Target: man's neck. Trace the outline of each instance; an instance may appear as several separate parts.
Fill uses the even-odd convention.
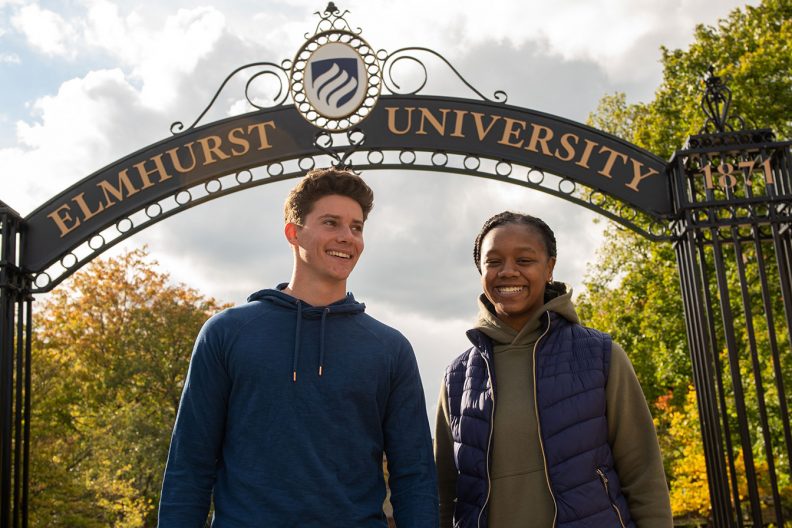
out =
[[[346,283],[332,284],[313,284],[298,280],[293,277],[287,285],[282,291],[292,296],[313,306],[326,306],[342,299],[346,296]]]

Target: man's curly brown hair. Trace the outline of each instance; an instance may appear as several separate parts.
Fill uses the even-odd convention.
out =
[[[291,190],[284,204],[284,219],[286,223],[294,223],[298,225],[304,225],[305,218],[311,212],[316,201],[328,195],[339,195],[348,197],[356,201],[361,206],[364,222],[373,207],[373,192],[360,176],[350,171],[331,167],[314,169],[308,172],[298,185]]]

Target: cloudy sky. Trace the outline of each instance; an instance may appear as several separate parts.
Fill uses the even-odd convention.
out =
[[[301,0],[209,0],[205,3],[95,0],[47,1],[0,0],[0,199],[23,215],[74,183],[115,160],[169,136],[172,121],[193,122],[228,73],[247,62],[290,60],[314,28],[325,2]],[[473,84],[485,94],[504,89],[512,104],[583,122],[603,95],[622,90],[631,102],[650,100],[661,79],[659,47],[686,48],[697,23],[712,24],[746,2],[733,0],[507,0],[491,2],[403,0],[395,2],[344,0],[336,3],[373,48],[391,51],[408,46],[430,47],[443,55]],[[375,209],[367,224],[365,253],[348,285],[374,316],[402,330],[413,343],[424,381],[428,407],[432,415],[443,367],[467,347],[464,332],[474,318],[480,283],[471,258],[473,239],[484,219],[507,208],[542,216],[557,233],[560,254],[555,276],[579,289],[588,266],[593,264],[605,221],[596,223],[594,214],[550,196],[521,187],[471,177],[404,170],[370,172],[364,175],[376,194]],[[239,303],[251,292],[289,279],[292,258],[282,234],[281,203],[294,180],[262,186],[196,207],[145,230],[108,253],[147,244],[152,255],[175,279],[223,301]],[[437,70],[431,94],[469,96],[449,79],[447,71]],[[217,117],[246,111],[240,92],[220,101]]]

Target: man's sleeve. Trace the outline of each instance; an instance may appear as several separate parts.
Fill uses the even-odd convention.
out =
[[[633,521],[641,528],[671,528],[673,524],[668,489],[663,467],[661,455],[651,414],[631,363],[623,349],[614,343],[606,390],[609,439],[623,493],[627,499]]]
[[[417,528],[438,528],[438,503],[436,474],[424,395],[416,360],[410,344],[403,338],[391,372],[391,388],[383,424],[383,429],[389,474],[389,483],[395,520],[398,527]]]
[[[205,324],[195,343],[175,423],[164,477],[159,510],[159,528],[203,528],[207,519],[216,473],[216,463],[221,451],[230,383],[222,351],[222,341],[215,328],[217,319],[213,318]]]
[[[437,406],[434,451],[437,468],[440,510],[440,528],[452,528],[453,516],[456,494],[456,486],[458,473],[454,459],[454,451],[450,425],[450,417],[446,384],[444,377],[441,387]]]

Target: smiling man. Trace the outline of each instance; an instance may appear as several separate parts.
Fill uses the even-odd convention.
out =
[[[438,526],[436,477],[423,392],[414,355],[409,342],[397,331],[364,314],[365,306],[346,291],[346,281],[364,250],[363,227],[373,204],[373,192],[358,175],[344,170],[320,169],[310,172],[290,193],[285,204],[285,236],[293,251],[294,263],[290,282],[252,294],[246,304],[225,311],[208,320],[197,338],[173,433],[160,502],[159,527],[203,527],[212,501],[214,505],[213,528],[248,527],[385,527],[382,453],[387,453],[391,499],[397,525],[414,528]]]

